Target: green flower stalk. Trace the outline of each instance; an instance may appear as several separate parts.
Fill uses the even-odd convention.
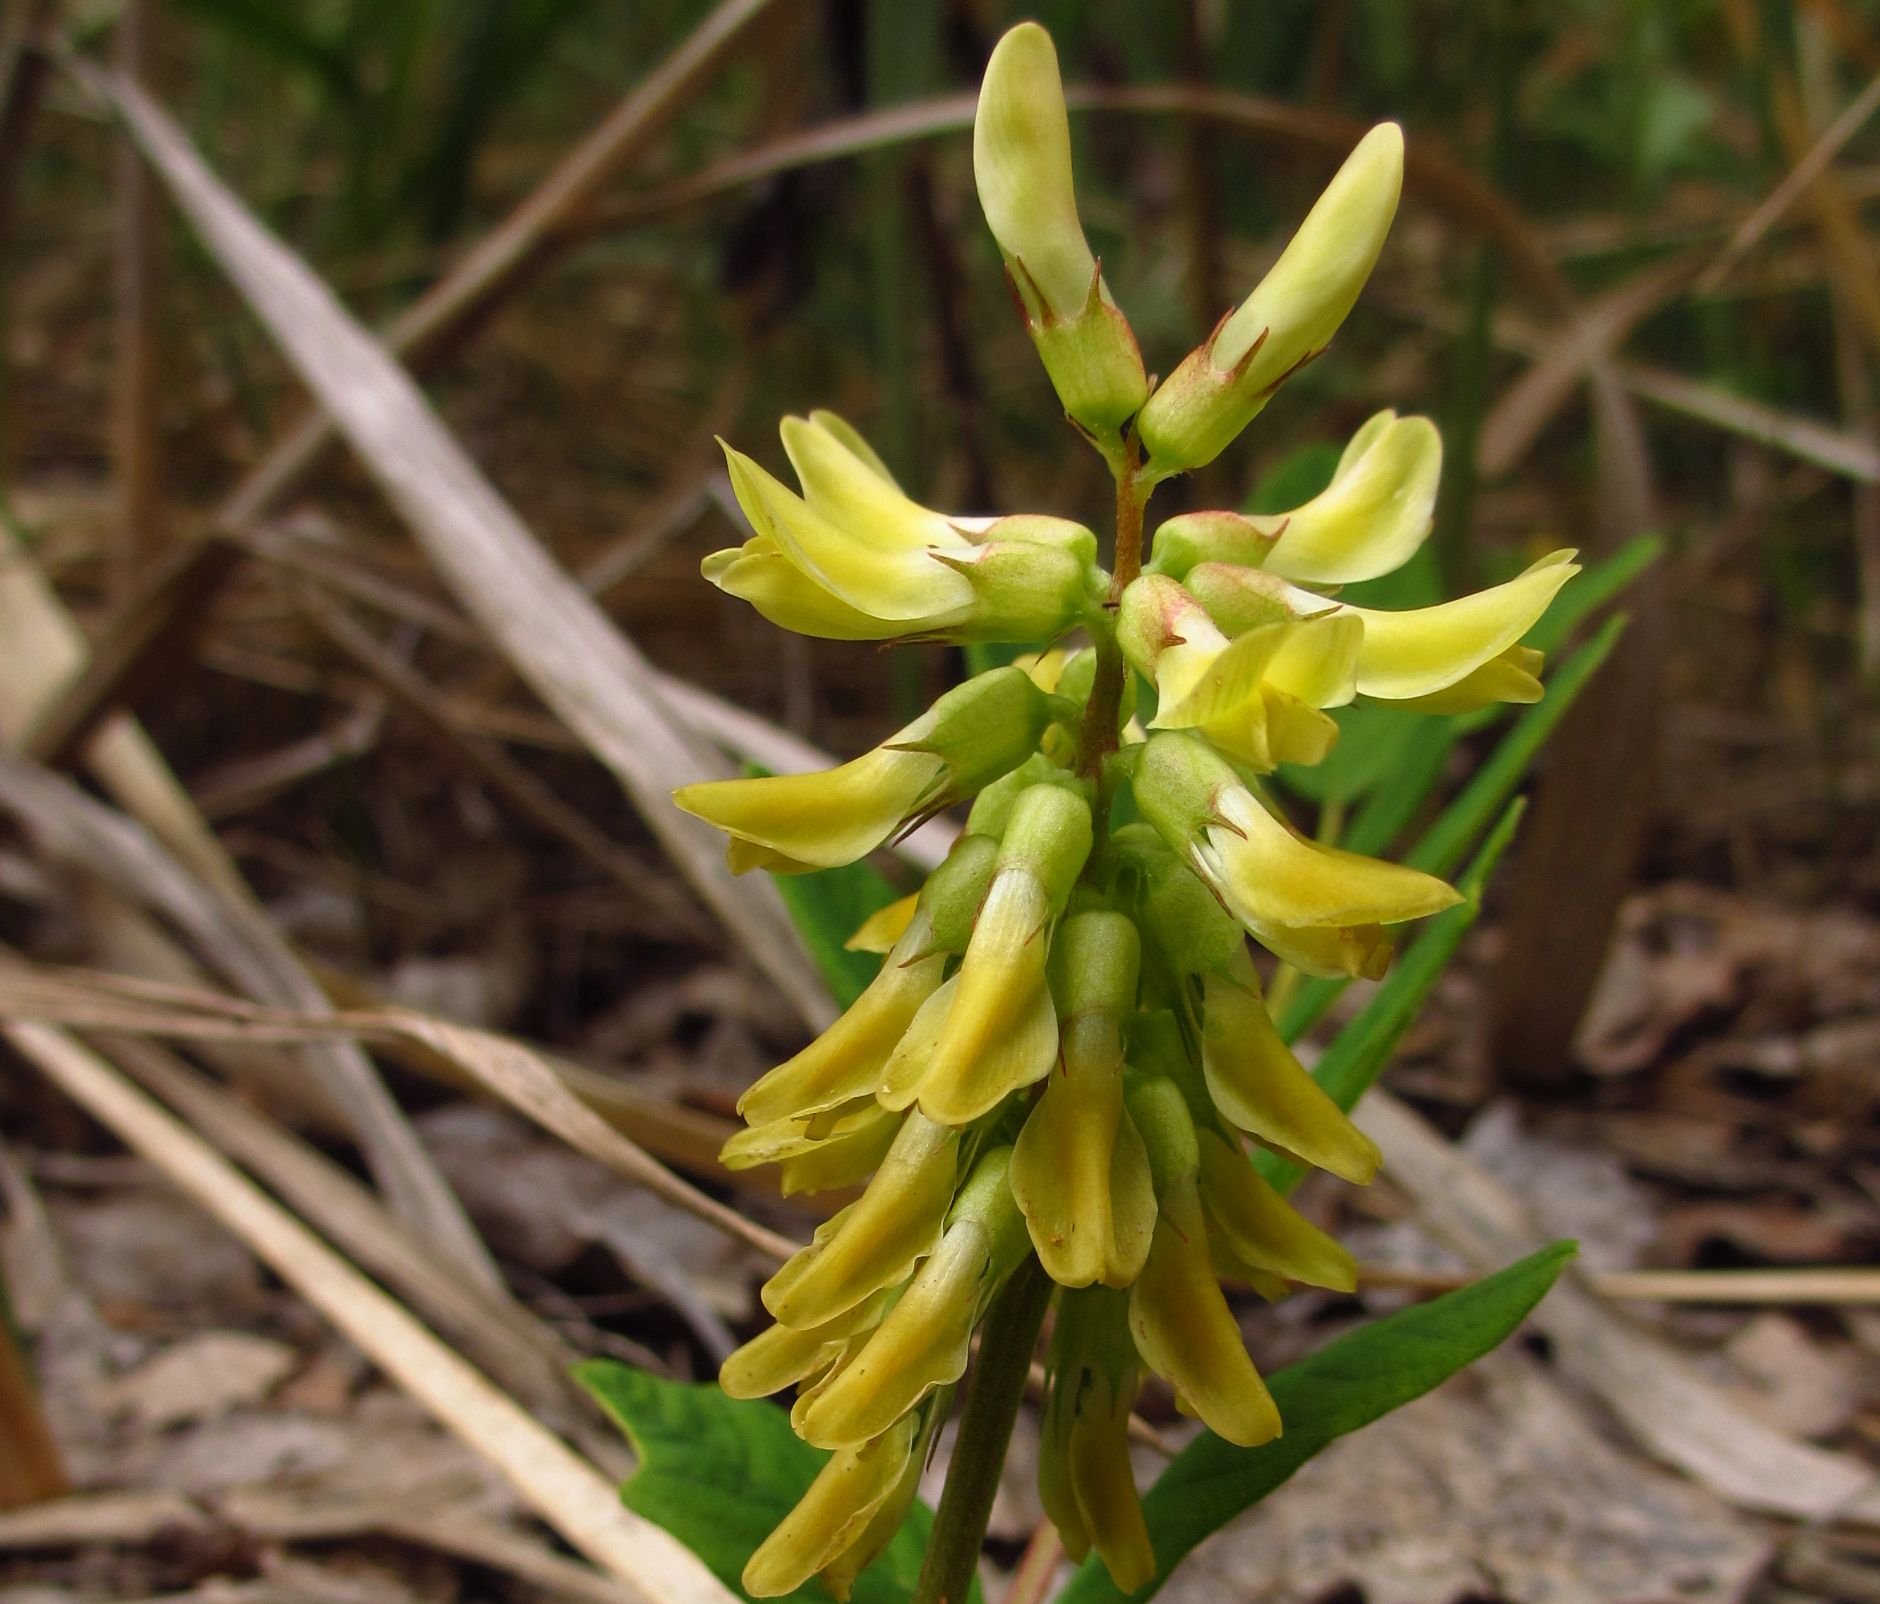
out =
[[[1399,568],[1428,536],[1443,454],[1430,421],[1381,411],[1356,433],[1324,492],[1281,516],[1199,511],[1163,523],[1144,552],[1144,509],[1155,482],[1219,456],[1295,368],[1327,344],[1377,260],[1401,187],[1402,136],[1387,124],[1362,140],[1266,280],[1151,394],[1131,330],[1086,244],[1072,189],[1069,129],[1050,38],[1028,23],[1001,40],[985,77],[973,144],[980,195],[1027,325],[1070,422],[1101,451],[1117,481],[1117,540],[1106,570],[1089,529],[1048,515],[954,518],[909,500],[859,433],[829,412],[785,420],[781,435],[799,490],[726,448],[751,539],[705,560],[705,577],[787,629],[837,639],[1023,642],[1033,655],[969,679],[875,750],[821,774],[710,782],[677,792],[679,805],[726,831],[732,868],[791,873],[856,861],[937,812],[971,803],[962,837],[920,892],[870,919],[851,945],[885,954],[879,974],[838,1022],[747,1090],[727,1165],[778,1164],[786,1191],[861,1189],[762,1289],[775,1323],[725,1361],[721,1384],[740,1398],[796,1389],[792,1426],[832,1456],[810,1491],[749,1562],[746,1591],[778,1596],[817,1576],[839,1600],[897,1527],[957,1384],[971,1372],[955,1467],[917,1599],[963,1597],[1009,1423],[1050,1285],[1053,1304],[1040,1493],[1073,1558],[1094,1550],[1126,1592],[1156,1571],[1127,1456],[1127,1420],[1146,1376],[1160,1377],[1183,1409],[1235,1444],[1264,1443],[1285,1425],[1242,1338],[1224,1283],[1277,1299],[1297,1285],[1352,1289],[1351,1256],[1260,1178],[1250,1144],[1365,1185],[1380,1156],[1282,1041],[1267,1008],[1254,946],[1308,975],[1378,978],[1397,929],[1459,900],[1441,879],[1308,839],[1265,785],[1275,769],[1321,762],[1341,737],[1336,709],[1361,702],[1426,713],[1537,699],[1540,656],[1521,641],[1576,569],[1567,550],[1476,596],[1400,613],[1349,604],[1337,589]]]

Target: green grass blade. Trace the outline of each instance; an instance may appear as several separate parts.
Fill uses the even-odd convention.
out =
[[[1549,685],[1547,695],[1518,721],[1408,855],[1408,864],[1438,876],[1449,874],[1468,852],[1472,843],[1519,784],[1534,758],[1617,642],[1626,622],[1622,615],[1614,617],[1556,673]]]
[[[1485,885],[1513,836],[1524,804],[1519,798],[1508,806],[1458,885],[1466,900],[1433,919],[1363,1010],[1345,1026],[1314,1068],[1314,1076],[1338,1105],[1349,1111],[1375,1082],[1479,913]],[[1279,1190],[1290,1190],[1306,1173],[1302,1167],[1267,1151],[1254,1154],[1254,1166]],[[1295,1036],[1301,1028],[1288,1012],[1280,1027]],[[1303,987],[1295,1007],[1307,1000]]]

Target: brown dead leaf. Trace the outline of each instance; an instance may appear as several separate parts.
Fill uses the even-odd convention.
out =
[[[1230,1525],[1177,1570],[1159,1597],[1171,1604],[1314,1604],[1350,1597],[1390,1604],[1454,1604],[1463,1599],[1497,1599],[1529,1604],[1735,1604],[1766,1559],[1771,1544],[1713,1495],[1613,1448],[1596,1434],[1582,1413],[1524,1357],[1503,1353],[1319,1455],[1296,1474],[1284,1491]]]
[[[1837,1263],[1855,1260],[1871,1243],[1872,1217],[1836,1207],[1702,1200],[1667,1209],[1656,1222],[1660,1258],[1668,1264],[1695,1264],[1723,1249],[1769,1264]]]
[[[243,1405],[260,1402],[295,1368],[299,1356],[289,1345],[240,1331],[206,1331],[170,1346],[151,1359],[99,1389],[97,1406],[106,1413],[122,1412],[146,1429],[159,1429],[188,1422],[215,1419]]]

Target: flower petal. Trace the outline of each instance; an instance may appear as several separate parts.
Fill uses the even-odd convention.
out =
[[[913,939],[904,934],[901,942],[855,1002],[809,1046],[753,1083],[739,1100],[738,1110],[753,1126],[808,1116],[875,1093],[884,1067],[921,1007],[941,984],[945,955],[920,956],[923,930],[912,926]]]
[[[723,591],[748,603],[765,619],[783,629],[815,638],[853,641],[885,639],[900,632],[900,626],[849,605],[809,579],[771,542],[751,541],[744,546],[712,553],[702,564],[703,577]]]
[[[1284,516],[1284,525],[1263,565],[1267,571],[1308,584],[1349,584],[1392,572],[1415,554],[1430,530],[1442,463],[1441,438],[1433,423],[1422,417],[1398,418],[1387,412],[1376,415],[1353,438],[1330,485],[1315,498]]]
[[[863,1537],[875,1513],[900,1490],[911,1459],[919,1422],[910,1414],[873,1442],[832,1456],[798,1503],[751,1557],[742,1574],[743,1589],[753,1597],[775,1597],[793,1593],[817,1573],[837,1561],[844,1551]]]
[[[1579,569],[1570,548],[1551,553],[1511,581],[1474,594],[1430,607],[1398,612],[1351,608],[1364,622],[1364,634],[1357,672],[1357,689],[1362,695],[1393,700],[1423,697],[1454,685],[1513,646],[1536,623],[1561,588]]]
[[[1057,1053],[1059,1025],[1046,981],[1050,908],[1046,891],[1022,865],[1002,870],[993,881],[957,977],[957,988],[920,1082],[919,1103],[926,1116],[951,1126],[967,1125],[991,1110],[1011,1092],[1036,1082],[1049,1072]]]
[[[957,1381],[964,1371],[978,1310],[981,1281],[992,1265],[988,1233],[974,1221],[960,1221],[949,1227],[941,1242],[863,1345],[792,1415],[792,1426],[805,1441],[827,1448],[852,1448],[887,1430],[935,1388]]]
[[[817,1231],[816,1239],[781,1266],[762,1289],[763,1302],[779,1322],[801,1328],[830,1321],[878,1291],[906,1279],[916,1263],[934,1249],[953,1198],[960,1134],[916,1115],[908,1115],[881,1167],[861,1197]]]
[[[931,629],[943,628],[968,612],[974,599],[971,583],[932,558],[928,545],[908,545],[900,526],[850,526],[821,513],[742,453],[725,446],[728,468],[736,497],[755,528],[775,541],[780,552],[812,581],[857,611],[895,624]],[[857,479],[879,483],[855,458],[846,458],[856,466]],[[808,431],[838,450],[833,438],[818,431]]]
[[[923,553],[928,549],[965,550],[970,544],[944,515],[921,506],[902,493],[871,450],[866,457],[859,455],[843,434],[816,421],[793,416],[783,419],[779,432],[809,508],[845,529],[865,532],[869,545],[887,553]]]
[[[1248,928],[1261,924],[1314,928],[1396,923],[1441,911],[1462,899],[1449,885],[1420,871],[1328,847],[1302,839],[1243,788],[1232,787],[1216,801],[1221,822],[1208,828],[1195,849],[1196,869]]]
[[[1140,1136],[1123,1108],[1121,1040],[1116,1040],[1114,1056],[1073,1052],[1069,1041],[1083,1021],[1073,1021],[1067,1030],[1064,1068],[1050,1076],[1042,1097],[1031,1109],[1014,1147],[1009,1175],[1014,1195],[1025,1216],[1033,1245],[1047,1273],[1060,1285],[1079,1288],[1097,1282],[1114,1287],[1127,1286],[1139,1271],[1151,1239],[1156,1208],[1147,1156]]]
[[[930,799],[947,773],[947,762],[938,754],[881,747],[828,771],[702,782],[675,791],[675,805],[733,836],[805,867],[832,867],[853,862],[882,844]]]
[[[1199,1187],[1210,1225],[1239,1263],[1294,1281],[1345,1292],[1356,1289],[1356,1263],[1345,1248],[1294,1210],[1249,1162],[1246,1154],[1212,1131],[1199,1132],[1201,1162]]]
[[[1434,714],[1457,714],[1471,712],[1496,704],[1533,704],[1543,699],[1544,687],[1538,676],[1545,656],[1535,649],[1517,645],[1510,648],[1444,689],[1424,696],[1394,700],[1390,705],[1401,710]]]
[[[1372,1180],[1380,1162],[1377,1145],[1356,1128],[1306,1070],[1279,1035],[1257,990],[1250,961],[1241,980],[1212,975],[1205,977],[1202,1025],[1202,1066],[1209,1093],[1220,1114],[1236,1128],[1301,1161],[1362,1185]]]
[[[1070,317],[1084,306],[1097,266],[1086,242],[1075,201],[1070,136],[1056,52],[1048,32],[1033,22],[1013,27],[998,41],[985,70],[974,123],[974,171],[982,208],[1003,255],[1018,261],[1046,301],[1045,316]]]
[[[1147,1262],[1130,1291],[1130,1328],[1143,1362],[1175,1387],[1178,1405],[1198,1417],[1218,1435],[1240,1446],[1252,1448],[1281,1434],[1280,1415],[1246,1349],[1237,1323],[1226,1303],[1210,1257],[1207,1232],[1195,1179],[1191,1176],[1170,1184],[1159,1201],[1161,1210]]]

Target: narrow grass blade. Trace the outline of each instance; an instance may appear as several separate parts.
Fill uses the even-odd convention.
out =
[[[1349,1111],[1378,1078],[1479,913],[1484,886],[1514,834],[1523,806],[1518,800],[1508,807],[1458,884],[1466,900],[1432,920],[1362,1012],[1346,1025],[1313,1069],[1314,1076],[1340,1107]],[[1254,1156],[1255,1166],[1281,1191],[1291,1190],[1305,1174],[1303,1167],[1264,1150]],[[1282,1031],[1295,1036],[1303,1027],[1291,1015],[1302,1010],[1309,998],[1303,990],[1281,1025]]]

